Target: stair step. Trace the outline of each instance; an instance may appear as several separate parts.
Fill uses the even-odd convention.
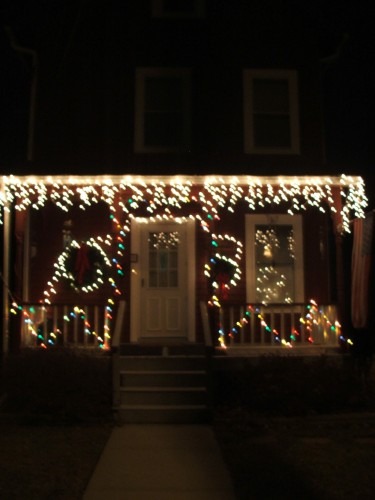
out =
[[[183,370],[179,371],[173,370],[151,370],[147,371],[141,370],[122,370],[120,373],[120,387],[131,386],[136,387],[175,386],[184,387],[193,386],[206,385],[207,381],[207,373],[203,370]]]
[[[177,371],[198,370],[204,370],[206,367],[206,360],[205,356],[164,356],[166,357],[158,356],[120,356],[119,361],[121,371],[126,370],[136,370],[138,369],[142,371],[164,371],[173,370]]]
[[[208,408],[204,405],[179,405],[175,406],[171,405],[152,405],[121,405],[117,410],[117,420],[121,423],[206,423],[211,421],[212,415]]]
[[[207,405],[194,405],[190,404],[186,405],[170,405],[162,404],[158,405],[140,404],[121,404],[118,409],[123,410],[177,410],[181,411],[188,410],[203,410],[207,409]]]
[[[119,422],[135,423],[139,422],[158,423],[201,423],[210,421],[211,417],[209,398],[207,363],[207,353],[203,345],[152,344],[146,345],[134,344],[123,346],[116,360],[114,378],[116,386],[114,399],[116,407],[114,409]]]
[[[131,375],[136,374],[143,375],[147,374],[148,375],[182,375],[205,374],[205,370],[121,370],[120,373],[123,374],[127,374]]]
[[[126,392],[199,392],[206,391],[206,387],[202,386],[196,387],[179,387],[174,386],[166,387],[151,386],[149,387],[124,387],[120,388],[121,391]]]
[[[167,342],[161,343],[145,342],[143,343],[125,344],[121,345],[119,351],[121,355],[154,355],[158,356],[169,355],[206,355],[206,346],[202,344],[188,343]]]
[[[192,405],[207,404],[207,392],[206,387],[194,387],[190,388],[170,387],[150,387],[146,388],[140,387],[127,387],[123,388],[120,388],[120,400],[122,404],[159,405]]]

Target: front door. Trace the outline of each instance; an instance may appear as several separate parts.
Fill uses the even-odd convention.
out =
[[[166,223],[154,223],[142,224],[140,228],[140,338],[158,338],[162,337],[177,338],[187,338],[187,277],[186,224],[170,222]]]

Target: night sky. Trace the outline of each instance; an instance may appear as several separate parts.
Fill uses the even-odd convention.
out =
[[[371,2],[359,2],[325,1],[303,2],[299,1],[279,2],[295,16],[300,16],[307,27],[307,35],[315,38],[322,61],[322,82],[324,97],[326,152],[327,164],[332,166],[332,172],[347,172],[374,177],[369,172],[375,163],[374,146],[374,90],[373,55],[374,49],[373,20],[370,9]],[[15,61],[5,27],[10,26],[18,44],[35,49],[46,71],[57,73],[64,70],[64,63],[72,48],[75,31],[91,6],[96,3],[102,4],[97,0],[5,0],[0,11],[2,19],[0,30],[1,72],[0,164],[4,170],[23,160],[29,107],[29,93],[30,57],[18,54],[19,60]]]

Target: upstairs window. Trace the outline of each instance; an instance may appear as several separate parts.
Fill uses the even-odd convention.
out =
[[[180,152],[185,151],[189,148],[190,136],[190,73],[188,69],[162,68],[139,68],[136,73],[136,96],[135,119],[135,152]]]
[[[204,16],[205,0],[153,0],[152,5],[152,13],[153,17],[164,18],[200,18]]]
[[[299,154],[299,149],[298,91],[297,86],[297,76],[295,71],[285,70],[245,70],[244,75],[244,138],[245,152],[253,154]]]

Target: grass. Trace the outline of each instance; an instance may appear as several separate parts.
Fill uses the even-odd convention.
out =
[[[375,461],[375,415],[362,412],[333,415],[323,415],[291,417],[258,416],[238,409],[223,412],[217,417],[214,428],[225,460],[232,477],[237,500],[259,499],[300,500],[369,500],[373,498],[375,487],[375,478],[373,472]]]
[[[0,497],[9,500],[27,499],[80,500],[95,467],[113,426],[111,407],[111,372],[110,357],[108,353],[70,350],[26,350],[19,355],[7,359],[3,371],[3,391],[6,395],[6,400],[0,413]]]
[[[248,364],[240,369],[215,373],[215,407],[213,428],[233,479],[238,499],[316,499],[323,500],[368,499],[375,490],[375,477],[372,473],[375,462],[375,377],[371,373],[365,378],[360,370],[347,359],[343,365],[333,365],[322,358],[313,361],[301,360],[264,359],[257,364]],[[20,355],[8,358],[2,370],[1,394],[8,395],[0,410],[0,497],[9,500],[33,499],[73,500],[81,498],[114,424],[111,409],[111,360],[108,353],[53,349],[24,351]]]

